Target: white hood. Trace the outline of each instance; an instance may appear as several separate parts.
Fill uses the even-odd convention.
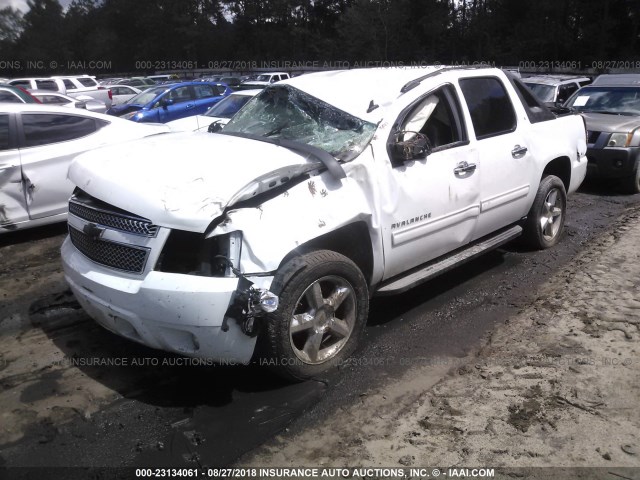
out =
[[[185,230],[203,232],[215,217],[220,215],[234,195],[258,177],[285,167],[311,164],[315,162],[313,158],[309,161],[304,155],[267,143],[225,135],[206,133],[171,133],[124,144],[102,148],[78,156],[69,169],[69,177],[72,182],[87,193],[107,203],[150,220],[157,225]]]

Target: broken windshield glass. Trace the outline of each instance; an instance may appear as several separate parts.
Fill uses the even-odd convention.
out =
[[[376,125],[353,116],[330,105],[289,85],[280,85],[267,88],[247,103],[231,120],[223,129],[221,133],[257,136],[272,139],[280,139],[298,142],[322,149],[339,160],[349,161],[358,156],[370,141],[376,129]]]

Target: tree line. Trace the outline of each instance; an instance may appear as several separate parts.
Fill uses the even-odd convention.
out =
[[[177,70],[179,66],[203,68],[228,65],[249,67],[265,60],[275,66],[285,62],[387,62],[424,63],[487,62],[502,65],[573,65],[574,69],[613,66],[620,60],[640,61],[639,40],[640,0],[134,0],[74,0],[65,11],[57,0],[28,0],[29,10],[24,14],[10,7],[0,9],[0,76],[44,73],[37,70],[49,68],[59,72],[76,68],[95,71],[89,73],[128,72],[139,70]]]

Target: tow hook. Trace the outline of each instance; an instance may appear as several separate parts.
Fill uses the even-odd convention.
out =
[[[244,277],[240,277],[238,285],[230,305],[224,317],[221,329],[225,332],[229,330],[228,319],[233,319],[239,323],[243,333],[250,337],[256,336],[259,331],[259,326],[255,319],[277,310],[279,302],[278,296],[265,289],[255,288],[252,282]]]

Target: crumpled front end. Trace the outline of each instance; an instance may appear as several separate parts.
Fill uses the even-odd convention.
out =
[[[153,225],[150,221],[99,202],[85,194],[78,194],[70,202],[69,235],[61,248],[65,277],[79,302],[88,314],[104,327],[117,334],[150,347],[218,362],[248,363],[254,351],[255,337],[244,332],[246,316],[238,306],[238,299],[252,291],[246,280],[240,279],[232,272],[233,266],[228,259],[235,255],[233,235],[209,240],[207,257],[201,256],[196,244],[183,240],[180,235],[199,236],[194,233],[177,231]]]

